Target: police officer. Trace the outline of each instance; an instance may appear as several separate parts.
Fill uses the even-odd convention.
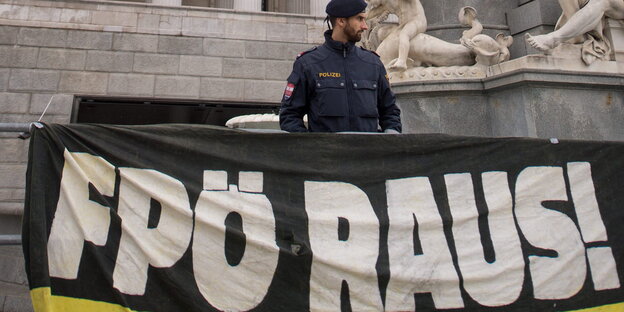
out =
[[[299,55],[293,66],[293,70],[287,81],[287,86],[283,96],[280,114],[280,125],[282,130],[293,132],[376,132],[380,129],[385,132],[401,133],[400,111],[395,102],[395,97],[390,88],[387,74],[379,56],[373,52],[354,46],[361,38],[362,32],[368,29],[365,20],[367,15],[364,11],[367,5],[364,0],[331,0],[325,9],[332,26],[325,33],[325,43]],[[308,114],[308,128],[304,126],[303,117]]]

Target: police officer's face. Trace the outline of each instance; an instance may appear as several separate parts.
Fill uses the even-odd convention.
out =
[[[360,14],[350,17],[346,19],[346,24],[344,30],[346,36],[349,41],[354,42],[359,42],[362,36],[362,32],[369,29],[366,22],[367,13],[360,13]]]

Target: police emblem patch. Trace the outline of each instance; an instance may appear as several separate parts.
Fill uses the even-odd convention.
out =
[[[295,86],[293,83],[288,83],[285,89],[284,94],[284,99],[287,100],[292,96]]]

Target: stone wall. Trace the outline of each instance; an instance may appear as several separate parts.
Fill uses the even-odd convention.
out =
[[[12,246],[0,246],[0,311],[10,312],[28,311],[32,311],[32,306],[28,290],[27,279],[25,274],[22,250],[21,246],[14,245]]]

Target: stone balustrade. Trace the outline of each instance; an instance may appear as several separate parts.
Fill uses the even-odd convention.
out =
[[[232,9],[236,10],[257,12],[262,11],[268,11],[288,13],[299,14],[306,14],[325,17],[325,7],[329,0],[139,0],[132,2],[149,3],[154,5],[171,6],[194,6],[220,8]]]
[[[322,18],[308,15],[295,17],[291,14],[272,12],[259,12],[256,1],[252,0],[233,0],[234,9],[208,8],[188,6],[160,6],[142,3],[110,1],[83,1],[77,2],[25,0],[18,3],[10,0],[0,0],[0,25],[53,28],[60,29],[76,29],[90,31],[106,31],[120,33],[136,33],[200,37],[214,37],[226,39],[270,40],[300,43],[322,43]]]

